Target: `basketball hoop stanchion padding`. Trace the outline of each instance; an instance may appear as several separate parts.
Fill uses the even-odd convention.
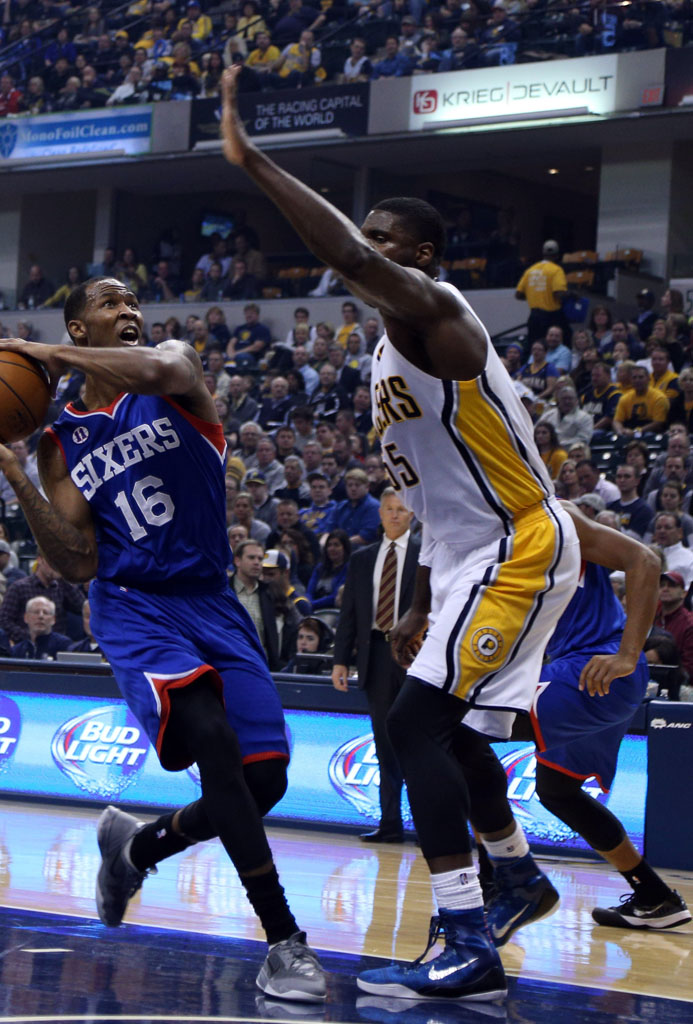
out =
[[[654,867],[693,870],[693,703],[653,701],[648,704],[648,752],[647,791],[645,817],[645,857]]]

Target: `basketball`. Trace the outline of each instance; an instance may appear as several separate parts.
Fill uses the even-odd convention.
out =
[[[17,352],[6,350],[0,350],[0,442],[6,444],[27,438],[42,424],[51,400],[49,384],[47,376],[39,362]]]

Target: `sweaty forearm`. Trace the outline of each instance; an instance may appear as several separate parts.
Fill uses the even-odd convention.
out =
[[[50,565],[70,582],[81,582],[89,579],[94,575],[97,565],[97,554],[84,534],[56,511],[54,507],[44,498],[18,464],[5,468],[5,475],[15,493],[36,541]]]
[[[277,206],[316,257],[348,278],[354,278],[370,253],[369,248],[352,222],[318,194],[278,166],[254,146],[249,144],[242,167],[246,172]]]
[[[87,348],[65,345],[55,347],[51,355],[61,362],[66,370],[70,367],[80,370],[97,381],[114,386],[123,391],[138,394],[183,394],[190,390],[196,379],[194,364],[179,352],[172,350],[164,351],[137,347],[117,348]]]
[[[411,611],[415,613],[426,615],[430,612],[431,602],[430,575],[431,572],[430,567],[419,564],[417,567],[414,589],[414,593],[411,605]]]
[[[627,617],[618,653],[629,656],[636,660],[643,648],[654,619],[659,595],[659,578],[660,568],[659,559],[648,549],[644,549],[639,556],[625,571],[625,594]]]

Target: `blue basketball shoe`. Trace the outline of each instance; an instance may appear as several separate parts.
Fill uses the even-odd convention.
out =
[[[496,886],[496,893],[486,908],[489,930],[496,946],[503,946],[519,928],[547,916],[555,910],[559,902],[559,895],[547,877],[538,867],[530,853],[513,862],[494,861],[494,879]]]
[[[385,968],[365,971],[357,979],[358,989],[376,995],[394,996],[406,999],[435,999],[492,1001],[506,996],[507,988],[503,967],[486,927],[483,908],[468,910],[440,910],[439,917],[432,917],[426,951],[410,965],[394,964]],[[441,934],[445,937],[445,948],[439,956],[425,963],[423,959]]]

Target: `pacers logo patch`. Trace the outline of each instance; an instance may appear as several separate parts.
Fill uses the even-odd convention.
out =
[[[475,631],[471,639],[471,647],[473,655],[479,662],[487,664],[498,660],[504,646],[504,640],[502,634],[494,628],[490,627],[483,627]]]

